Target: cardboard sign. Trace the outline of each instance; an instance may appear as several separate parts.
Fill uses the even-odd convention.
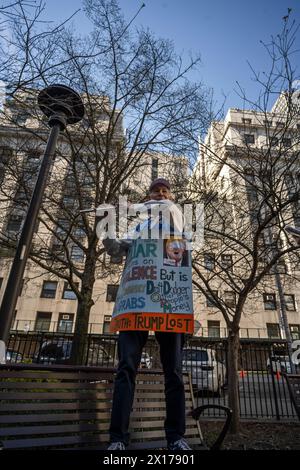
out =
[[[186,240],[173,237],[174,238],[153,240],[149,239],[138,239],[134,240],[127,258],[116,300],[110,327],[111,332],[130,330],[139,330],[192,333],[194,328],[193,313],[192,286],[191,253],[186,248]]]

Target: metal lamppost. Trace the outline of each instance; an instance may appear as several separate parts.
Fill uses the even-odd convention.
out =
[[[21,233],[7,283],[0,309],[0,363],[6,363],[6,343],[8,342],[10,329],[13,317],[28,256],[31,248],[33,235],[47,180],[56,147],[59,132],[64,130],[68,124],[74,124],[80,121],[84,115],[84,106],[82,101],[80,95],[70,88],[64,85],[54,84],[41,91],[38,96],[38,104],[41,110],[49,119],[48,124],[51,129],[35,186]]]

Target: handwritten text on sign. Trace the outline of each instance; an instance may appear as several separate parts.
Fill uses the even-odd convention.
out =
[[[118,292],[111,324],[111,331],[126,330],[142,330],[188,332],[193,332],[193,314],[191,268],[190,252],[185,249],[185,240],[175,238],[164,240],[144,240],[138,239],[134,241],[129,253]]]

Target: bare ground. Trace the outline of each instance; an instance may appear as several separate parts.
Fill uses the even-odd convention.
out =
[[[300,422],[246,422],[241,422],[240,433],[236,435],[228,433],[222,445],[222,449],[233,450],[300,450]],[[201,428],[206,441],[210,443],[220,430],[220,422],[201,422]]]

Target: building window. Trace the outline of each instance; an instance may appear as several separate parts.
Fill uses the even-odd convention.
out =
[[[31,115],[28,111],[24,110],[20,110],[17,115],[17,122],[20,126],[25,125],[26,121],[31,117]]]
[[[57,222],[56,231],[56,235],[61,238],[65,238],[70,229],[70,221],[66,219],[58,219]]]
[[[26,167],[26,173],[27,175],[32,177],[36,175],[37,175],[40,165],[41,154],[36,150],[32,150],[31,152],[27,154]],[[29,188],[33,188],[34,183],[34,179],[33,182],[31,177],[28,182]]]
[[[277,146],[278,144],[278,138],[274,136],[271,136],[269,139],[269,145],[273,147],[273,146]]]
[[[246,191],[249,203],[252,204],[257,204],[258,199],[258,195],[257,188],[253,187],[249,185],[246,186]]]
[[[248,125],[250,125],[252,121],[250,118],[242,118],[242,123]]]
[[[54,242],[52,245],[51,250],[52,255],[56,258],[57,257],[64,257],[65,253],[63,244],[59,242],[55,241]]]
[[[222,254],[221,257],[221,266],[227,271],[232,271],[233,263],[232,259],[232,255],[228,254]]]
[[[158,159],[156,158],[152,158],[152,162],[151,175],[152,181],[158,177]]]
[[[220,337],[220,321],[207,321],[208,329],[208,336],[211,337]]]
[[[231,291],[225,291],[224,294],[224,302],[227,307],[231,308],[235,308],[236,306],[236,296],[235,292]]]
[[[59,316],[57,328],[57,332],[64,333],[72,333],[73,324],[74,320],[74,314],[66,313],[60,313]]]
[[[275,294],[269,294],[265,293],[267,294],[263,294],[264,308],[266,310],[276,310],[277,307],[276,302],[276,298]]]
[[[255,142],[255,138],[254,134],[244,134],[244,140],[245,144],[254,144]]]
[[[5,174],[7,164],[11,158],[13,154],[12,149],[11,149],[8,147],[0,147],[0,184],[3,182]]]
[[[111,316],[106,315],[104,316],[103,329],[103,334],[110,334],[110,330]]]
[[[276,266],[275,267],[275,271],[277,268],[277,272],[279,273],[286,274],[287,270],[286,263],[285,265],[285,260],[282,258],[280,258],[277,262]]]
[[[1,146],[0,149],[0,163],[6,165],[12,157],[13,156],[13,152],[12,148],[4,146]]]
[[[292,146],[292,142],[290,138],[282,138],[282,143],[283,147],[288,148],[290,148]]]
[[[50,312],[37,312],[35,323],[35,331],[49,331],[51,322],[52,313]]]
[[[287,270],[286,263],[285,265],[285,260],[282,258],[280,258],[275,265],[273,265],[270,269],[270,274],[275,274],[277,273],[286,274]],[[267,247],[271,247],[273,246],[269,243],[266,243],[265,241],[265,246]],[[281,243],[281,240],[278,242]]]
[[[18,232],[20,231],[23,220],[23,216],[21,215],[11,215],[8,221],[7,226],[7,231],[10,232]]]
[[[58,282],[50,281],[44,281],[41,293],[41,298],[50,298],[54,299],[56,295],[57,283]]]
[[[73,245],[71,249],[71,259],[76,262],[82,262],[84,259],[84,253],[82,249],[76,245]]]
[[[296,311],[295,296],[290,294],[284,294],[284,298],[286,310],[289,311]]]
[[[214,298],[218,297],[218,291],[214,290],[212,290],[212,295],[210,292],[206,292],[206,303],[207,307],[216,307],[216,300],[215,302]]]
[[[264,120],[263,123],[265,126],[272,126],[272,121],[268,120]]]
[[[300,325],[298,324],[290,324],[289,326],[291,334],[292,340],[300,340]]]
[[[0,281],[0,290],[1,288],[3,283],[3,279],[1,276]]]
[[[267,330],[268,338],[273,338],[280,339],[281,337],[280,333],[280,329],[279,324],[275,323],[268,323],[266,324]]]
[[[204,256],[204,263],[205,269],[210,270],[208,271],[213,271],[215,267],[215,255],[210,253],[205,253]]]
[[[77,200],[75,196],[71,195],[64,195],[62,202],[63,208],[68,209],[66,210],[71,210],[75,208],[76,207],[77,209]]]
[[[115,302],[116,299],[119,286],[120,285],[116,285],[108,284],[107,286],[107,290],[106,301],[109,302]]]
[[[77,300],[77,297],[75,293],[66,281],[64,284],[64,289],[62,298],[64,299],[71,300]],[[75,284],[78,288],[79,283],[75,283]]]
[[[86,237],[86,232],[84,228],[79,226],[75,228],[74,227],[73,233],[74,237],[80,238],[81,239]]]

